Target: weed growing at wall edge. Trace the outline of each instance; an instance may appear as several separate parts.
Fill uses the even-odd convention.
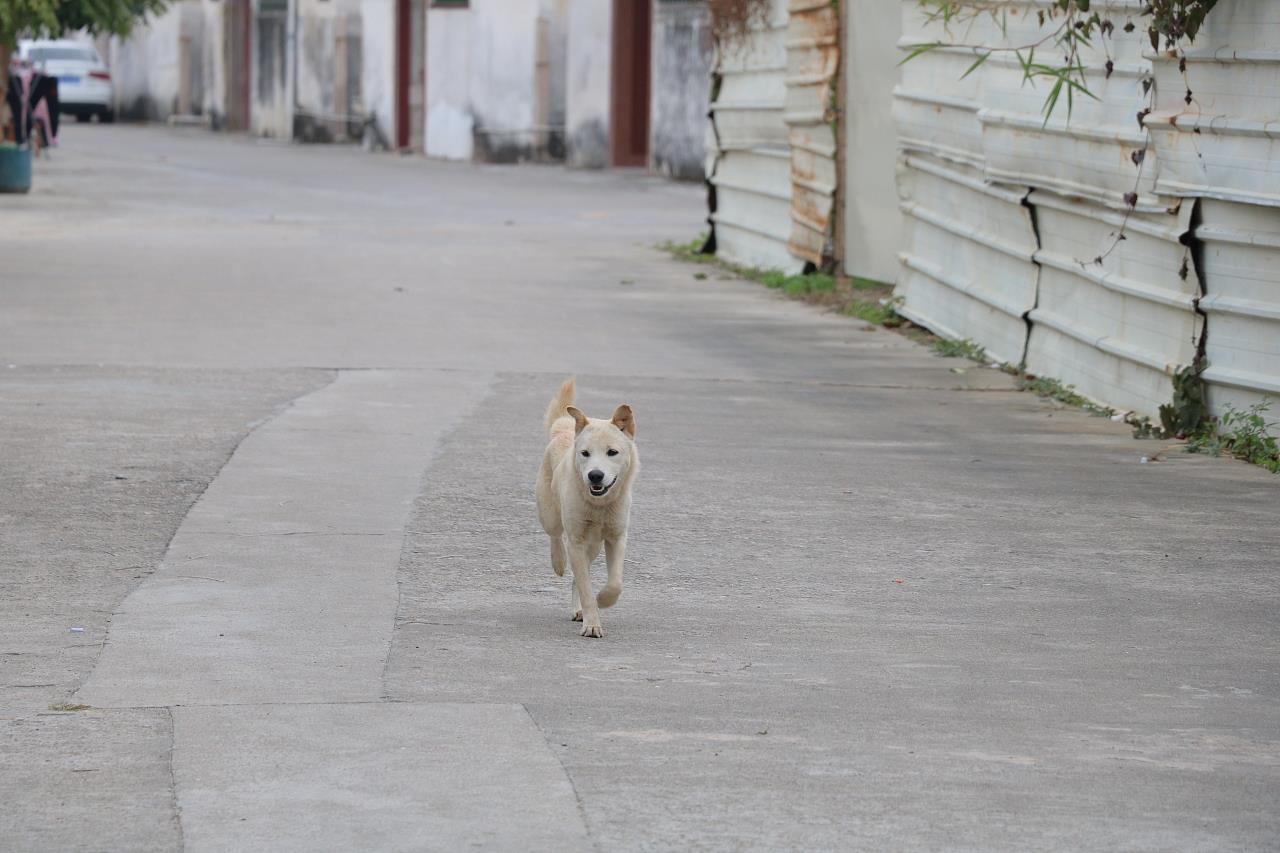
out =
[[[1280,441],[1270,433],[1269,429],[1277,426],[1277,422],[1267,422],[1266,415],[1270,407],[1270,401],[1254,404],[1242,412],[1229,404],[1220,419],[1208,420],[1200,432],[1190,437],[1187,446],[1187,451],[1193,453],[1203,453],[1214,456],[1226,454],[1262,467],[1273,473],[1280,473]]]

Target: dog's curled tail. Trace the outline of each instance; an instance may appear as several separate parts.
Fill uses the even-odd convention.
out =
[[[545,417],[545,428],[549,436],[555,422],[562,417],[570,417],[566,409],[574,403],[576,394],[575,377],[570,377],[564,381],[556,395],[548,406]]]
[[[608,582],[602,587],[597,595],[597,605],[601,608],[608,608],[613,606],[617,601],[620,596],[622,589],[621,583]]]

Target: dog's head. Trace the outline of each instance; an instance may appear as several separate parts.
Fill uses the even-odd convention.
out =
[[[575,470],[588,494],[595,498],[603,498],[620,482],[625,482],[636,465],[636,452],[635,447],[636,421],[630,405],[622,404],[615,411],[610,420],[590,419],[576,407],[570,406],[566,409],[575,421],[575,438],[573,453]]]

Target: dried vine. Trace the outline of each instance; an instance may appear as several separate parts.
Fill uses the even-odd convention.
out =
[[[707,5],[710,15],[712,39],[718,47],[723,50],[743,45],[751,30],[763,27],[767,24],[772,4],[771,0],[707,0]]]

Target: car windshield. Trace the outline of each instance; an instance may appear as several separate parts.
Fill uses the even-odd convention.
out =
[[[89,49],[77,47],[33,47],[30,51],[29,57],[32,62],[56,61],[82,61],[94,63],[98,61],[95,53]]]

